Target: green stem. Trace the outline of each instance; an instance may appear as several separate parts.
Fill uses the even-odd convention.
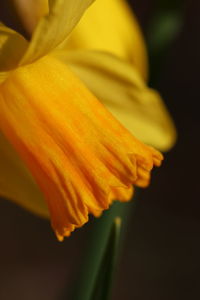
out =
[[[96,287],[96,283],[101,264],[103,259],[106,247],[113,224],[114,220],[118,217],[122,219],[122,237],[126,228],[128,217],[132,209],[133,203],[136,201],[134,196],[134,202],[126,203],[115,202],[109,210],[105,211],[102,217],[95,220],[94,225],[93,231],[91,235],[90,240],[88,244],[87,255],[85,262],[82,267],[82,272],[79,280],[73,292],[72,300],[94,300],[94,292]],[[108,298],[101,298],[103,299],[109,299],[110,292],[113,275],[113,269],[111,266],[108,276],[107,288],[105,290],[108,296],[103,296]],[[114,257],[112,263],[114,264],[115,259]]]
[[[121,229],[121,218],[117,217],[112,225],[111,231],[108,239],[106,247],[104,250],[103,258],[99,267],[98,272],[93,289],[93,291],[89,299],[92,300],[109,300],[111,296],[114,273],[118,254]]]

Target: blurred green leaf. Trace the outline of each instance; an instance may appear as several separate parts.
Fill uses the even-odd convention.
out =
[[[150,77],[150,86],[156,87],[157,80],[158,80],[163,63],[173,42],[176,38],[180,32],[183,25],[184,16],[185,8],[185,0],[160,0],[155,2],[154,9],[150,21],[148,25],[147,34],[147,44],[149,56],[151,76]]]
[[[173,40],[180,30],[181,29],[182,21],[181,15],[177,12],[164,12],[166,13],[161,13],[155,16],[151,24],[151,29],[149,32],[148,37],[148,41],[149,49],[150,53],[154,53],[154,55],[158,54],[164,50]]]

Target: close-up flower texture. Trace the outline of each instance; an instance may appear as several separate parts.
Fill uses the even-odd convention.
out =
[[[174,126],[159,94],[155,91],[147,87],[148,69],[147,55],[142,35],[136,20],[123,0],[53,0],[48,2],[38,2],[37,11],[32,8],[23,11],[19,8],[21,15],[28,14],[24,20],[29,38],[1,23],[0,28],[0,188],[0,195],[43,217],[49,217],[55,233],[60,241],[87,222],[90,214],[99,217],[105,209],[108,209],[114,200],[129,201],[133,195],[135,186],[148,187],[153,166],[160,166],[163,156],[158,150],[163,151],[169,150],[173,146],[176,134]],[[32,21],[29,15],[32,11],[33,16]],[[21,6],[25,7],[22,0]]]
[[[199,299],[200,245],[199,241],[200,221],[199,182],[198,178],[200,143],[196,133],[200,125],[199,111],[200,21],[200,0],[0,0],[0,222],[1,240],[0,263],[0,300],[178,300]]]

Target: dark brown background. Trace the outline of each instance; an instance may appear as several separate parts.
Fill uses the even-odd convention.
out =
[[[200,0],[187,0],[184,21],[184,25],[178,37],[171,45],[169,52],[162,65],[162,74],[157,82],[157,87],[163,95],[175,121],[179,135],[177,145],[166,157],[163,167],[154,173],[151,187],[140,193],[140,198],[136,205],[128,231],[120,260],[114,292],[113,300],[169,300],[200,299],[200,260],[199,256],[200,248],[199,238],[200,232],[199,177],[200,161],[199,157],[200,153],[199,131],[200,127],[199,108],[200,95],[199,91],[200,83],[199,73],[200,67],[200,43],[199,39],[200,23],[199,13],[200,9]],[[92,228],[92,223],[77,231],[62,243],[57,242],[47,222],[36,217],[7,201],[3,199],[0,203],[0,234],[1,238],[0,257],[0,300],[52,300],[61,299],[62,291],[71,286],[73,280],[79,272],[80,263],[87,239],[88,234]],[[131,0],[145,32],[148,27],[148,21],[153,10],[154,1],[142,0]]]

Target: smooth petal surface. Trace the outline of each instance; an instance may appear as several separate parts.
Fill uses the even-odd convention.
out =
[[[62,42],[66,39],[72,30],[76,25],[85,11],[88,7],[94,0],[50,0],[49,3],[49,14],[41,19],[38,24],[34,32],[30,43],[26,53],[21,61],[21,65],[27,64],[32,62],[49,53],[54,49]]]
[[[0,197],[2,197],[13,200],[14,202],[32,212],[43,217],[48,217],[49,215],[48,209],[41,192],[24,164],[13,148],[1,132],[0,133]]]
[[[144,145],[135,138],[121,125],[73,74],[65,65],[53,57],[47,56],[36,62],[13,71],[8,78],[0,87],[0,128],[19,153],[27,165],[45,196],[51,216],[52,225],[60,241],[77,227],[82,226],[88,219],[88,214],[100,215],[103,209],[107,209],[115,198],[126,202],[132,195],[132,184],[144,187],[149,184],[151,168],[155,165],[159,166],[163,156],[152,148]]]
[[[73,51],[67,53],[63,51],[55,53],[58,58],[67,64],[82,80],[86,85],[96,96],[113,114],[120,122],[138,138],[144,142],[153,146],[163,151],[170,149],[174,144],[176,139],[176,131],[172,120],[159,94],[155,91],[147,87],[140,75],[137,68],[112,55],[95,51]]]
[[[28,44],[24,38],[19,34],[13,30],[5,26],[1,23],[0,24],[0,84],[7,76],[7,71],[8,71],[18,66],[19,61],[23,55],[28,45]]]
[[[86,12],[66,42],[65,49],[74,50],[81,49],[107,51],[120,57],[123,58],[131,63],[137,68],[144,79],[147,79],[148,70],[147,55],[142,34],[137,21],[133,13],[129,8],[125,0],[97,0]]]

